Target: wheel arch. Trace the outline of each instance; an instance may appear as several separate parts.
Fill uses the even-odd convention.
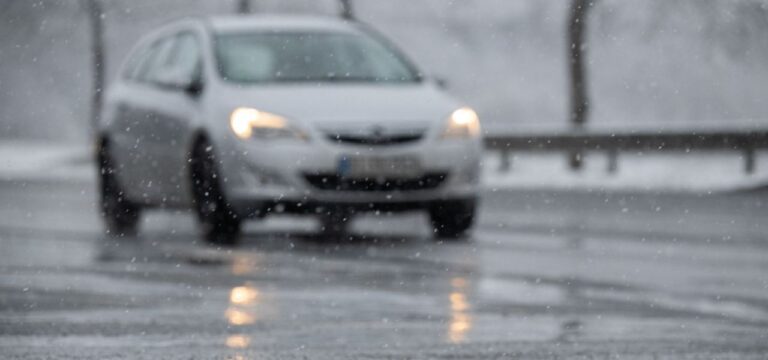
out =
[[[111,142],[109,135],[105,132],[101,132],[96,134],[94,138],[93,146],[92,150],[92,154],[95,161],[99,161],[102,154],[102,150],[110,144]]]

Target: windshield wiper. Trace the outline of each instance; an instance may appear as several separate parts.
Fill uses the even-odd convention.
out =
[[[327,76],[319,76],[297,77],[277,77],[271,80],[277,82],[385,82],[391,80],[368,76],[345,76],[329,75]]]
[[[331,82],[378,82],[387,81],[380,78],[368,76],[347,76],[329,75],[326,79]]]

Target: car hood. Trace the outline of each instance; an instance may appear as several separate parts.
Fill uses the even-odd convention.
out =
[[[311,85],[290,84],[232,87],[227,90],[228,94],[224,94],[233,106],[248,106],[280,115],[297,122],[322,131],[343,133],[365,129],[369,129],[374,126],[387,130],[423,130],[438,122],[444,121],[460,104],[431,85],[425,84],[391,85],[386,84],[376,85],[345,84]]]

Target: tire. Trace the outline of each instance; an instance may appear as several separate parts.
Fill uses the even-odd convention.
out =
[[[429,209],[429,214],[432,226],[437,239],[461,239],[473,225],[476,209],[476,200],[454,200],[452,201],[440,201],[432,204]]]
[[[237,243],[241,226],[241,221],[237,214],[233,211],[222,190],[218,175],[217,165],[212,146],[206,140],[200,140],[193,148],[190,161],[190,173],[193,204],[199,221],[206,240],[210,243],[218,245],[233,245]]]
[[[130,202],[127,198],[116,176],[115,165],[105,141],[100,147],[98,155],[99,175],[100,204],[102,217],[104,221],[106,234],[113,236],[134,236],[137,234],[141,211],[141,207],[137,204]]]
[[[348,232],[348,227],[353,215],[350,211],[335,209],[331,209],[320,216],[320,233],[325,239],[334,240],[342,239]]]

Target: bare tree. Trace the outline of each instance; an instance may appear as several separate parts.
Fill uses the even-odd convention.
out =
[[[90,117],[92,131],[96,131],[98,124],[103,100],[104,78],[104,65],[105,58],[103,32],[103,18],[104,14],[100,0],[85,0],[85,8],[88,15],[90,26],[91,59],[92,77],[92,87]]]
[[[238,0],[237,5],[237,13],[242,14],[249,14],[251,11],[251,5],[249,0]]]
[[[341,17],[348,20],[354,20],[354,14],[352,4],[352,0],[340,0],[341,12]]]
[[[568,47],[570,78],[570,98],[569,121],[575,129],[581,129],[588,120],[590,105],[588,90],[586,62],[587,40],[587,27],[589,11],[593,5],[593,0],[572,0],[571,5],[568,22]],[[569,162],[572,169],[577,169],[581,168],[582,162],[582,154],[578,152],[572,152],[570,156]]]

